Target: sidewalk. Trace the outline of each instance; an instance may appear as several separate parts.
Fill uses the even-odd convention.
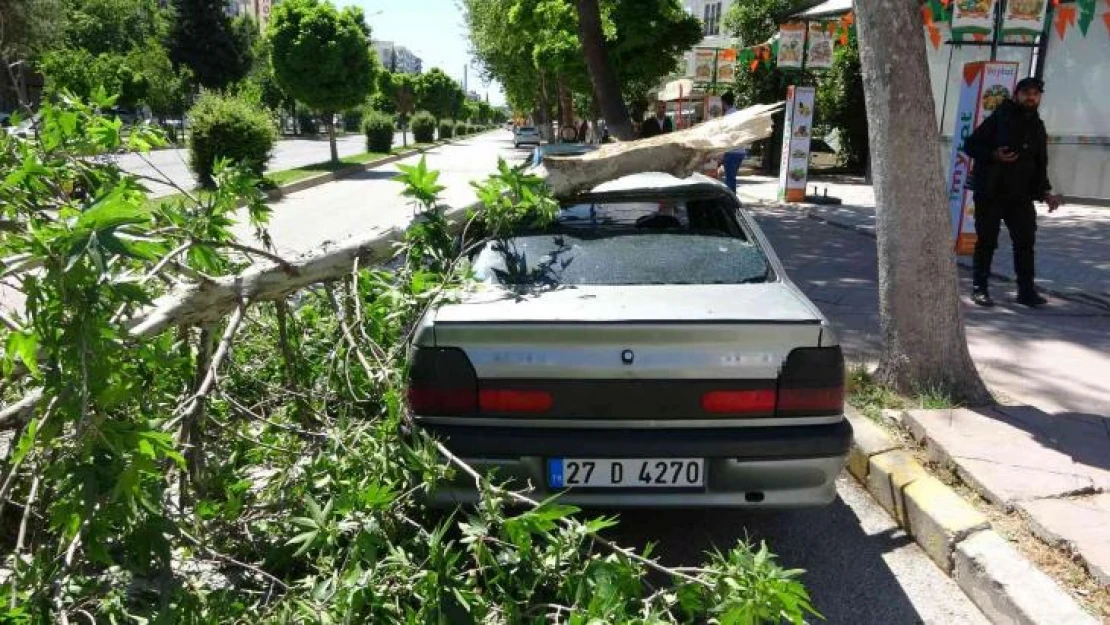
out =
[[[984,498],[1008,510],[1020,510],[1032,532],[1046,542],[1073,550],[1099,583],[1110,584],[1110,495],[1110,434],[1110,310],[1072,299],[1052,298],[1051,306],[1035,311],[1003,301],[993,309],[982,309],[970,303],[970,271],[963,270],[960,277],[969,347],[977,367],[1001,405],[981,410],[940,411],[907,419],[907,425],[936,461],[951,468]],[[795,283],[815,302],[832,322],[850,363],[876,364],[881,347],[878,305],[877,259],[874,240],[868,233],[874,211],[860,206],[820,207],[762,202],[756,198],[773,193],[774,182],[749,178],[741,182],[741,193]],[[859,201],[865,190],[859,185],[840,185],[828,192]],[[1106,257],[1109,251],[1092,249]]]
[[[1043,205],[1038,207],[1037,260],[1037,284],[1051,294],[1056,294],[1110,308],[1110,233],[1110,208],[1067,204],[1051,215]],[[809,194],[816,188],[819,193],[842,199],[843,205],[796,205],[813,217],[873,234],[875,221],[875,201],[872,187],[861,180],[838,177],[834,180],[811,180],[808,186]],[[740,185],[740,195],[763,201],[777,202],[777,179],[759,176],[742,178]],[[1003,226],[992,267],[993,273],[1012,281],[1014,276],[1011,245],[1007,229]],[[996,282],[995,300],[1009,299],[1014,285]],[[959,262],[966,267],[971,267],[971,257],[958,257]]]

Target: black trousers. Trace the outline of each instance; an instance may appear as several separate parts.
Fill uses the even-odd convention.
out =
[[[974,215],[977,239],[973,259],[973,283],[978,288],[987,288],[994,251],[997,247],[1001,224],[1005,222],[1012,242],[1014,265],[1019,291],[1028,292],[1034,288],[1034,252],[1036,225],[1036,213],[1032,200],[998,201],[976,195]]]

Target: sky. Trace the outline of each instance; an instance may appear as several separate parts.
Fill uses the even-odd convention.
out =
[[[484,97],[488,93],[490,103],[496,105],[504,104],[504,95],[496,81],[488,85],[482,82],[478,65],[469,54],[469,41],[463,17],[456,0],[335,0],[337,6],[357,5],[363,9],[375,40],[393,41],[410,49],[423,60],[424,71],[436,66],[463,84],[464,67],[469,64],[468,88]]]

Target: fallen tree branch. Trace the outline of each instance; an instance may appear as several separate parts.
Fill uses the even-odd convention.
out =
[[[657,136],[649,139],[604,145],[596,151],[579,156],[546,156],[540,168],[540,174],[557,197],[567,197],[592,188],[601,183],[628,175],[643,172],[665,172],[683,179],[698,170],[705,161],[736,147],[745,147],[772,134],[774,114],[781,110],[782,103],[753,106],[723,117],[700,124],[689,129]]]

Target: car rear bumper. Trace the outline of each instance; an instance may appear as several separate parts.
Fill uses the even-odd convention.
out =
[[[558,492],[547,488],[546,459],[560,457],[657,458],[702,457],[706,459],[706,484],[703,488],[664,490],[622,489],[565,490],[559,501],[589,507],[736,507],[785,508],[819,506],[830,503],[836,497],[835,480],[845,464],[852,437],[851,426],[846,420],[826,425],[699,429],[589,430],[546,428],[510,428],[428,425],[422,427],[445,442],[447,447],[481,472],[493,474],[515,488],[529,488],[531,496],[542,499]],[[432,504],[474,503],[476,494],[472,480],[460,471],[452,482],[436,490],[432,497]]]

